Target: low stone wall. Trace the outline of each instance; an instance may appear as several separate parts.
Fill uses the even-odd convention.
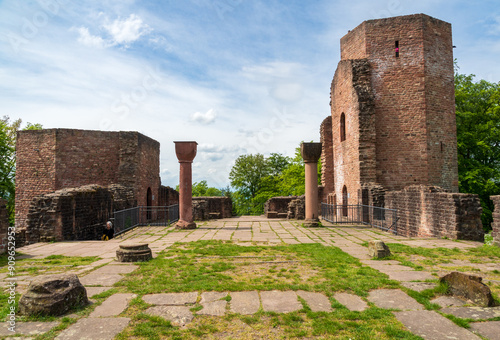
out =
[[[500,246],[500,195],[498,196],[492,196],[489,198],[493,201],[494,205],[493,218],[492,229],[493,243],[498,246]]]
[[[275,212],[279,214],[287,214],[288,212],[288,207],[291,201],[292,201],[298,198],[300,196],[283,196],[279,197],[273,197],[266,201],[265,205],[264,206],[264,212],[267,217],[268,213],[269,212]]]
[[[439,187],[417,185],[408,187],[400,191],[390,191],[385,194],[385,208],[398,209],[398,219],[397,224],[398,234],[410,237],[446,237],[450,239],[475,240],[480,241],[484,240],[484,233],[482,228],[481,217],[482,210],[478,196],[472,194],[450,193]]]
[[[174,205],[179,203],[179,192],[172,188],[167,186],[163,186],[161,185],[159,189],[159,196],[158,205],[161,206],[167,206]]]
[[[222,218],[228,218],[232,217],[232,202],[231,198],[227,197],[192,197],[193,205],[193,220],[198,221]]]
[[[87,185],[77,188],[69,188],[36,197],[31,202],[25,228],[16,231],[16,243],[18,247],[28,244],[39,242],[71,240],[95,240],[100,239],[106,222],[111,218],[114,211],[134,207],[137,203],[134,198],[134,193],[132,189],[119,185],[112,185],[105,187],[94,185]]]
[[[6,252],[7,246],[7,236],[9,224],[8,213],[6,203],[7,205],[7,201],[1,198],[0,199],[0,254],[2,254]]]
[[[290,202],[288,206],[287,219],[294,219],[301,220],[305,219],[305,196],[303,195],[304,196],[299,196],[295,199]]]

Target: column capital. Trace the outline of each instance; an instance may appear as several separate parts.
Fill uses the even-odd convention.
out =
[[[176,156],[177,156],[179,163],[192,163],[194,158],[195,158],[197,151],[197,142],[193,141],[174,141],[175,145]]]
[[[321,155],[322,151],[322,143],[312,143],[314,142],[307,143],[303,142],[301,145],[301,151],[302,159],[303,157],[305,163],[317,163]]]

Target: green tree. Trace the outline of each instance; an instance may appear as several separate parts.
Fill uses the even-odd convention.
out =
[[[489,196],[500,194],[500,83],[493,83],[482,80],[475,82],[474,75],[465,75],[456,73],[455,78],[455,93],[457,125],[458,166],[459,176],[459,188],[460,192],[479,194],[483,210],[482,221],[486,232],[491,228],[493,204]]]
[[[219,189],[212,187],[208,187],[207,180],[203,180],[199,182],[194,182],[192,185],[192,196],[195,197],[220,196],[224,196],[223,191]],[[179,191],[179,185],[177,185],[175,190]]]
[[[16,161],[15,156],[15,151],[17,131],[19,130],[22,122],[20,119],[10,122],[10,117],[5,116],[0,119],[0,197],[1,197],[7,200],[7,206],[10,224],[14,226],[15,204],[15,165]],[[42,129],[42,125],[28,123],[24,130],[35,130]]]
[[[279,196],[302,195],[305,193],[305,170],[299,147],[295,151],[295,155],[293,158],[287,157],[277,153],[273,153],[267,158],[260,154],[254,155],[245,155],[238,157],[231,171],[230,176],[231,184],[236,190],[233,196],[233,203],[236,215],[255,215],[262,214],[264,210],[264,204],[269,198]]]

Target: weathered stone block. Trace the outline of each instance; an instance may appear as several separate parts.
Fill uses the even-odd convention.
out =
[[[274,211],[269,211],[266,213],[266,217],[269,218],[277,218],[278,216],[278,212]]]
[[[80,306],[84,306],[89,303],[85,287],[80,282],[78,278],[75,274],[57,274],[37,277],[29,285],[27,293],[20,298],[19,305],[20,314],[27,315],[51,315],[55,316],[62,315],[71,310]]]
[[[116,252],[116,257],[119,262],[144,262],[148,261],[152,259],[152,252],[147,243],[142,244],[124,244],[120,245],[120,247]]]
[[[369,243],[368,248],[369,252],[369,256],[378,258],[382,258],[387,257],[391,255],[391,253],[388,247],[383,241],[377,240],[370,240]]]
[[[482,278],[477,276],[469,275],[457,272],[453,272],[440,278],[440,281],[448,284],[450,292],[456,296],[463,297],[470,300],[475,304],[482,307],[490,307],[494,305],[494,301],[489,287],[482,283]]]

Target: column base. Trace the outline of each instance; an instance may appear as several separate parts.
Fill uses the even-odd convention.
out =
[[[195,222],[189,222],[181,220],[180,220],[175,224],[175,228],[178,229],[196,229],[197,226]]]
[[[306,219],[303,224],[304,227],[319,227],[320,224],[319,219]]]

